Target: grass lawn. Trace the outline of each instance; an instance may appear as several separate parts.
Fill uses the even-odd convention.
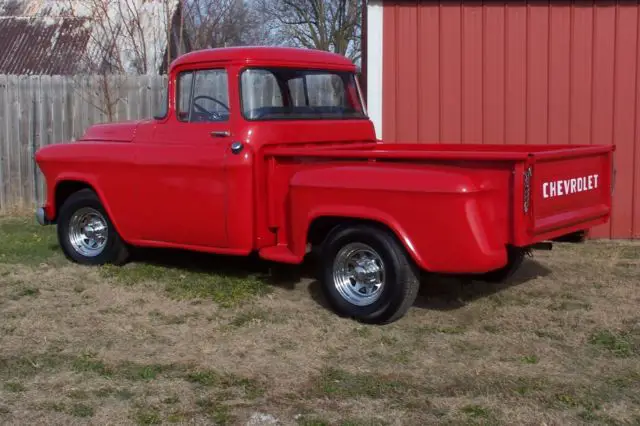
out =
[[[338,317],[327,309],[312,278],[293,283],[270,280],[266,264],[252,260],[170,252],[141,252],[133,262],[123,267],[81,267],[68,262],[57,247],[54,227],[39,228],[32,219],[0,218],[0,424],[254,424],[317,425],[454,424],[640,424],[640,244],[603,242],[555,246],[553,252],[536,252],[511,282],[498,286],[477,282],[467,285],[445,278],[426,279],[417,302],[404,319],[387,326],[366,326]]]

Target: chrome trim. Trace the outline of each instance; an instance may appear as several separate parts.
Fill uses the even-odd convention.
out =
[[[227,130],[223,131],[213,131],[211,132],[211,136],[216,137],[227,137],[231,136],[231,132]]]
[[[104,216],[98,211],[90,207],[83,207],[74,213],[69,223],[68,235],[69,241],[74,250],[81,255],[87,257],[95,257],[101,254],[104,250],[108,241],[108,224]]]
[[[523,205],[524,213],[528,213],[530,208],[531,184],[532,168],[528,167],[524,174],[524,196]]]
[[[371,247],[363,243],[355,242],[346,245],[337,253],[333,265],[333,283],[336,289],[343,299],[356,306],[367,306],[372,304],[380,298],[385,282],[385,267],[380,255]]]

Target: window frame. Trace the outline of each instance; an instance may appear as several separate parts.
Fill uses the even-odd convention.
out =
[[[175,103],[175,114],[176,118],[179,122],[192,124],[196,123],[200,124],[225,123],[230,121],[232,112],[231,107],[231,93],[229,81],[229,74],[226,67],[214,67],[210,68],[186,69],[178,72],[176,76]],[[226,76],[226,91],[227,99],[229,102],[229,116],[224,120],[198,121],[192,121],[193,99],[198,72],[222,71]],[[187,119],[180,119],[180,93],[181,79],[184,74],[192,74],[189,92],[189,109]]]
[[[357,76],[353,71],[349,70],[322,68],[313,68],[299,67],[299,68],[284,66],[264,66],[256,65],[243,67],[239,70],[237,79],[238,87],[238,93],[240,108],[240,113],[244,120],[251,122],[270,121],[299,121],[303,120],[314,121],[328,121],[367,120],[369,119],[362,95]],[[348,73],[353,79],[361,109],[361,116],[345,117],[323,117],[319,116],[309,117],[301,117],[291,116],[283,118],[250,118],[245,114],[245,110],[243,98],[243,92],[242,77],[247,70],[264,70],[271,71],[275,69],[293,69],[297,70],[321,73],[334,74]],[[279,87],[282,92],[280,81],[276,78]],[[306,87],[306,79],[303,79]],[[291,94],[289,93],[289,99],[291,99]]]

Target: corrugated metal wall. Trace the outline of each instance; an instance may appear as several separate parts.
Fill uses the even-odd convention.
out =
[[[611,224],[593,230],[592,237],[640,238],[640,130],[639,39],[640,9],[637,2],[557,2],[505,3],[406,2],[384,2],[383,27],[383,138],[392,141],[424,141],[544,144],[548,143],[597,144],[616,143],[617,181]]]

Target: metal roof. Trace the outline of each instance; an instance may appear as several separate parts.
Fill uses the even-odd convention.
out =
[[[80,0],[0,0],[0,74],[31,74],[68,75],[83,71],[89,64],[99,66],[105,60],[101,56],[116,55],[125,73],[139,73],[141,60],[147,73],[157,74],[163,66],[167,47],[167,35],[162,25],[162,19],[166,16],[176,16],[180,0],[114,0],[105,3],[109,20],[108,25],[96,24],[93,20],[96,4]],[[134,41],[126,30],[122,31],[134,19],[138,19],[140,28],[133,33]],[[130,53],[136,46],[143,46],[144,59]],[[113,51],[105,52],[105,46],[99,45],[104,41],[113,39]],[[171,36],[176,37],[173,31]]]
[[[91,27],[87,18],[54,17],[0,17],[0,74],[13,74],[30,75],[34,74],[63,75],[73,74],[77,69],[80,59],[86,50],[90,35]]]

